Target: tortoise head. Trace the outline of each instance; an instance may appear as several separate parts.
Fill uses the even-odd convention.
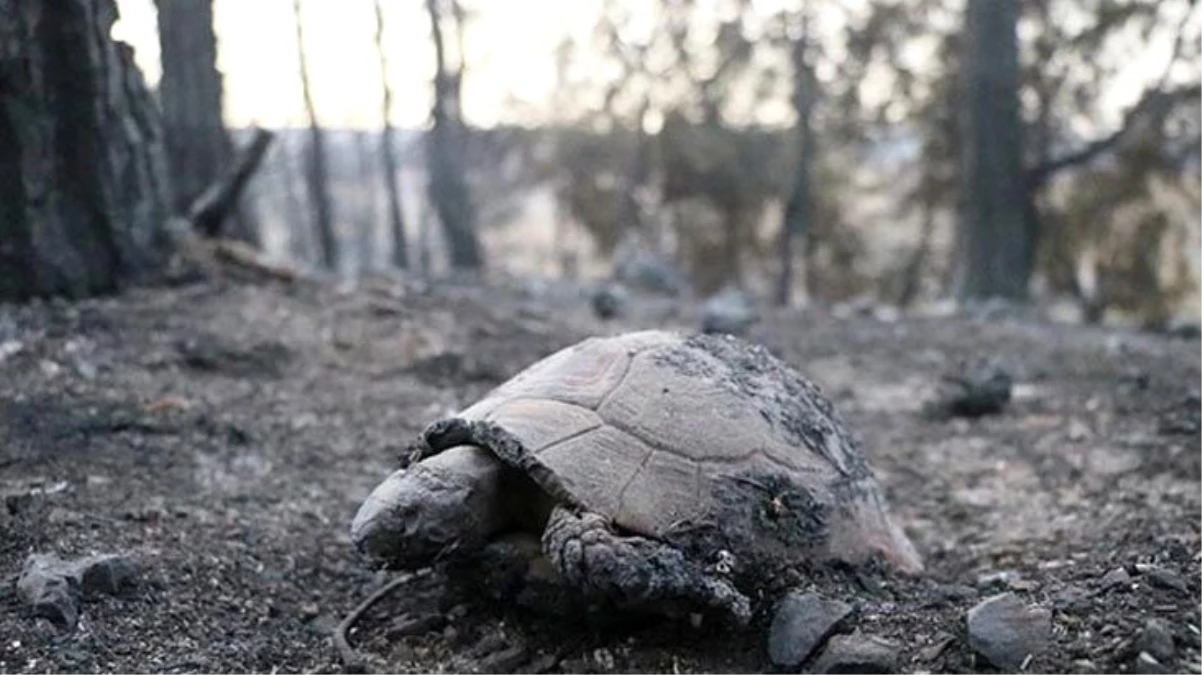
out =
[[[391,474],[372,491],[359,508],[351,527],[351,536],[357,548],[368,557],[389,567],[408,569],[423,567],[454,553],[478,548],[503,526],[497,505],[501,467],[491,453],[472,446],[459,446],[433,456]]]

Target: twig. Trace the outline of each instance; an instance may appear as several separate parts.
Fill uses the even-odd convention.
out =
[[[349,642],[349,632],[367,610],[393,591],[398,588],[425,576],[430,572],[428,568],[419,572],[403,574],[392,580],[370,595],[350,612],[335,629],[333,635],[333,641],[340,654],[346,672],[367,673],[367,661]]]

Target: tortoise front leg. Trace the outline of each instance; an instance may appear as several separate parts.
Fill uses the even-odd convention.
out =
[[[543,549],[568,584],[581,590],[587,595],[616,599],[623,605],[646,608],[656,604],[671,605],[681,600],[694,607],[716,609],[732,618],[740,625],[746,625],[751,615],[749,599],[724,578],[706,573],[700,564],[688,559],[681,551],[662,542],[639,536],[623,536],[612,531],[602,516],[591,513],[578,514],[558,505],[552,511],[542,538]]]

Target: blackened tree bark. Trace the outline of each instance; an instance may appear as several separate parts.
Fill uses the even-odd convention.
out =
[[[162,146],[161,121],[128,45],[111,40],[110,31],[118,12],[113,0],[0,0],[0,301],[55,295],[78,297],[117,290],[126,284],[152,280],[164,267],[171,247],[167,231],[170,195]]]
[[[212,0],[156,0],[162,72],[158,90],[158,97],[162,112],[167,158],[172,174],[174,190],[173,208],[176,213],[185,214],[196,199],[227,171],[233,159],[232,143],[223,122],[223,81],[217,66],[217,44],[213,26]],[[253,229],[241,214],[237,214],[238,226],[232,234],[251,242],[255,240]]]
[[[797,145],[797,161],[791,193],[786,204],[781,231],[780,253],[781,257],[781,267],[776,296],[777,304],[785,307],[790,303],[795,274],[794,267],[796,251],[800,242],[804,251],[812,209],[812,169],[815,158],[812,118],[816,91],[816,80],[807,57],[808,41],[808,24],[804,19],[801,35],[791,44],[791,58],[793,71],[794,87],[792,103],[796,118],[794,133]]]
[[[969,0],[966,4],[961,72],[962,106],[960,113],[961,149],[961,199],[958,229],[960,243],[959,296],[964,299],[982,299],[990,297],[1025,299],[1034,267],[1036,235],[1028,225],[1030,191],[1026,190],[1022,151],[1023,136],[1019,97],[1020,77],[1017,32],[1019,0]]]
[[[334,227],[332,198],[329,191],[328,164],[325,142],[325,133],[318,120],[312,95],[310,78],[305,50],[301,0],[294,0],[293,4],[298,52],[298,58],[304,103],[309,123],[309,141],[305,167],[305,182],[310,201],[323,266],[329,270],[337,270],[340,262],[339,244]]]
[[[374,179],[377,173],[374,163],[375,153],[369,148],[368,139],[369,131],[356,130],[352,133],[355,155],[355,179],[360,186],[361,197],[355,210],[357,272],[362,275],[376,268],[375,243],[375,233],[378,198]]]
[[[393,245],[392,256],[392,264],[401,269],[408,269],[408,249],[403,210],[398,180],[398,168],[395,155],[394,133],[391,121],[392,97],[392,89],[388,79],[387,60],[384,39],[384,19],[382,3],[378,0],[374,3],[376,22],[375,42],[379,58],[383,96],[382,111],[383,121],[380,150],[383,168],[388,211],[389,228]]]
[[[483,257],[476,233],[475,222],[476,216],[464,170],[463,159],[465,129],[461,114],[460,87],[462,68],[454,74],[448,70],[442,16],[438,0],[427,0],[426,5],[430,17],[436,57],[436,68],[432,114],[433,125],[426,141],[427,168],[429,173],[429,195],[441,222],[452,269],[480,269],[483,265]]]

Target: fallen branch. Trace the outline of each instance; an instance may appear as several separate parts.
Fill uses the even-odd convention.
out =
[[[253,139],[238,157],[229,171],[209,187],[191,204],[186,217],[194,229],[206,237],[213,238],[221,235],[224,224],[233,210],[251,177],[255,173],[274,137],[272,132],[255,127]]]
[[[304,276],[303,272],[297,268],[267,260],[259,251],[244,242],[228,239],[217,239],[212,242],[213,252],[218,261],[236,266],[261,276],[289,283],[297,281]]]

